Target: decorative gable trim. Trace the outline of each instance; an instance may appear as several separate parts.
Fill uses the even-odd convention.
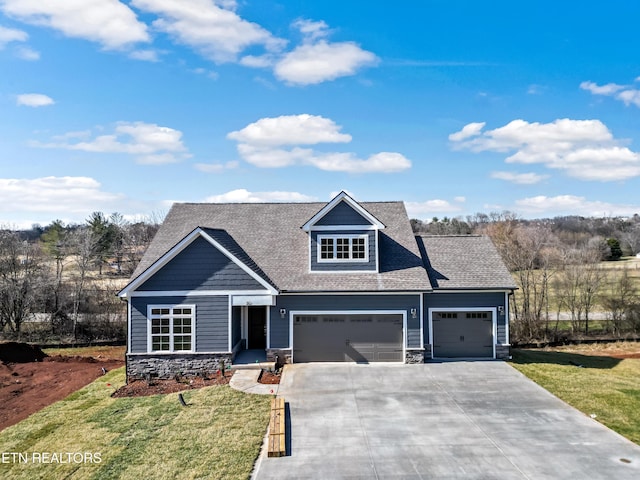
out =
[[[366,229],[384,229],[385,225],[376,218],[353,199],[346,192],[342,191],[328,203],[309,220],[300,228],[308,233],[311,230],[328,229],[324,227],[315,227],[315,224],[321,220],[326,215],[337,205],[342,201],[345,202],[372,225]],[[362,229],[364,226],[349,226],[349,229]]]
[[[278,291],[268,282],[254,271],[208,234],[202,228],[198,227],[189,234],[162,256],[147,269],[117,294],[121,298],[126,298],[131,297],[133,292],[143,284],[184,250],[198,238],[202,237],[231,261],[239,267],[246,273],[264,287],[267,292],[271,295],[277,295]]]

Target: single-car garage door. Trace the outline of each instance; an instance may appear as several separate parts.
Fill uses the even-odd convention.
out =
[[[303,314],[294,316],[293,335],[293,362],[404,362],[402,345],[403,337],[403,314],[328,314],[310,315]]]
[[[433,345],[433,357],[493,357],[493,323],[492,312],[484,311],[472,311],[454,312],[449,311],[445,312],[433,312],[432,317]]]

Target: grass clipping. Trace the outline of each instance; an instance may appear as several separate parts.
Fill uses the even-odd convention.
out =
[[[181,406],[177,393],[136,398],[111,398],[111,394],[124,383],[124,368],[113,371],[63,400],[0,432],[0,478],[24,479],[85,478],[115,479],[122,478],[189,479],[193,478],[222,479],[245,479],[249,477],[261,446],[268,422],[270,397],[244,394],[224,386],[217,386],[182,392],[188,407]]]

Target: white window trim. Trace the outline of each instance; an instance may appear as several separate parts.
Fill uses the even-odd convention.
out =
[[[369,242],[367,234],[332,234],[330,235],[317,235],[316,241],[317,245],[317,263],[369,263]],[[332,239],[333,241],[334,258],[327,259],[320,258],[322,252],[321,245],[322,239]],[[350,258],[335,258],[337,254],[337,239],[349,239],[349,254]],[[364,249],[365,257],[356,259],[350,257],[353,255],[353,239],[364,239]]]
[[[151,305],[151,304],[147,306],[147,352],[150,353],[166,354],[171,353],[195,353],[196,328],[196,304],[157,304]],[[191,350],[174,350],[173,318],[173,308],[190,308],[192,312],[191,315],[192,320],[191,339]],[[170,329],[169,338],[170,346],[169,350],[152,350],[152,309],[170,309]],[[185,316],[181,314],[180,317]]]

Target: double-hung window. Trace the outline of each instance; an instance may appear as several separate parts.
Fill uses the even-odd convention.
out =
[[[318,262],[367,262],[368,240],[367,235],[318,235]]]
[[[154,352],[168,352],[193,351],[195,344],[195,305],[163,306],[165,305],[150,305],[148,308],[148,320],[149,326],[148,343],[149,351]]]

